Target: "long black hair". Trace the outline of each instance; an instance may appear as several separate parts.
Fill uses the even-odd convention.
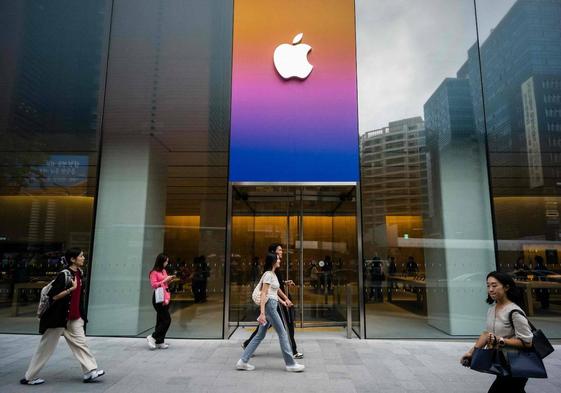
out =
[[[268,251],[269,253],[276,254],[276,249],[282,244],[278,243],[273,243],[269,246]]]
[[[168,260],[169,260],[168,256],[163,253],[160,253],[156,258],[154,265],[151,271],[151,272],[154,271],[162,272],[164,268],[164,263]]]
[[[494,278],[502,284],[506,291],[505,292],[508,299],[512,302],[522,307],[522,295],[520,290],[517,286],[513,278],[508,274],[496,271],[488,273],[487,278],[492,277]],[[488,304],[493,304],[494,301],[489,294],[486,300]]]
[[[270,271],[274,270],[273,269],[273,265],[277,262],[277,258],[276,254],[272,253],[267,253],[263,269],[263,272]]]
[[[67,267],[71,266],[73,264],[72,259],[76,259],[83,251],[81,248],[77,247],[74,247],[67,249],[62,259],[63,264]]]

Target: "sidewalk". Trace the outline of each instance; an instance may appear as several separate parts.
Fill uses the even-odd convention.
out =
[[[0,335],[0,393],[37,392],[99,392],[126,393],[225,392],[230,393],[269,392],[280,393],[313,392],[329,393],[334,392],[486,392],[494,377],[471,371],[460,366],[459,357],[470,346],[469,342],[365,340],[347,340],[341,334],[297,332],[298,349],[306,355],[302,362],[307,368],[302,374],[287,373],[284,369],[276,335],[270,332],[252,360],[257,369],[251,372],[235,370],[235,363],[240,358],[242,337],[249,336],[248,331],[238,329],[231,340],[168,340],[170,349],[149,351],[145,339],[89,337],[89,342],[99,364],[107,373],[102,382],[91,384],[82,384],[80,367],[63,341],[40,375],[47,383],[37,386],[21,386],[18,381],[23,375],[39,340],[39,336]],[[561,346],[557,345],[555,352],[545,360],[550,378],[546,380],[531,379],[526,387],[527,392],[553,393],[561,391]]]

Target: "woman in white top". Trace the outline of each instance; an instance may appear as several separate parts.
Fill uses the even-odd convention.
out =
[[[286,371],[299,372],[304,370],[305,366],[295,362],[292,355],[292,351],[288,340],[288,336],[281,318],[277,310],[279,302],[286,306],[290,300],[279,289],[280,285],[274,271],[280,267],[280,260],[275,254],[269,253],[266,258],[264,268],[264,273],[260,281],[262,286],[260,297],[260,314],[257,320],[260,324],[258,332],[246,347],[240,359],[237,363],[236,368],[240,370],[255,370],[254,366],[248,363],[249,360],[265,336],[269,326],[273,326],[278,335],[281,349],[286,366]]]
[[[518,304],[521,304],[521,295],[512,277],[504,273],[492,272],[487,275],[487,288],[488,294],[487,303],[491,304],[487,314],[486,329],[480,336],[473,347],[462,356],[461,361],[464,366],[469,366],[475,348],[501,348],[505,351],[531,348],[533,335],[527,320]],[[512,393],[525,392],[524,388],[527,382],[528,378],[503,377],[497,376],[488,393],[507,392]],[[521,311],[512,313],[513,310]]]

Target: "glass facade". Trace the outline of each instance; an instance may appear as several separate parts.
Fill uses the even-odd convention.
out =
[[[360,183],[341,184],[257,184],[233,183],[229,176],[233,36],[236,1],[114,0],[81,2],[30,0],[0,4],[0,333],[37,333],[35,313],[40,290],[60,268],[60,256],[67,247],[81,247],[87,255],[89,335],[146,336],[155,324],[148,273],[158,252],[170,256],[168,271],[180,278],[172,286],[170,338],[227,338],[235,327],[256,323],[256,309],[250,298],[269,244],[280,242],[284,248],[283,273],[296,284],[289,292],[295,304],[297,326],[347,327],[365,338],[451,338],[479,334],[486,314],[485,275],[494,269],[510,273],[524,292],[524,309],[549,337],[561,337],[561,206],[561,0],[355,1]],[[320,79],[322,53],[309,55]],[[267,91],[261,89],[257,101],[267,108]],[[243,84],[252,84],[251,74],[244,74]],[[324,121],[337,113],[326,109]],[[291,143],[279,136],[277,145]],[[273,157],[282,164],[282,153]]]

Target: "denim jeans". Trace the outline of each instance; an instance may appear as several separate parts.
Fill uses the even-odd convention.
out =
[[[269,299],[265,306],[265,314],[267,321],[267,325],[260,325],[258,332],[253,338],[247,346],[244,351],[241,358],[242,361],[247,363],[265,336],[270,325],[272,325],[279,336],[279,341],[285,364],[288,366],[294,365],[295,361],[293,360],[292,353],[288,339],[288,336],[280,316],[277,310],[278,302],[277,300]]]

